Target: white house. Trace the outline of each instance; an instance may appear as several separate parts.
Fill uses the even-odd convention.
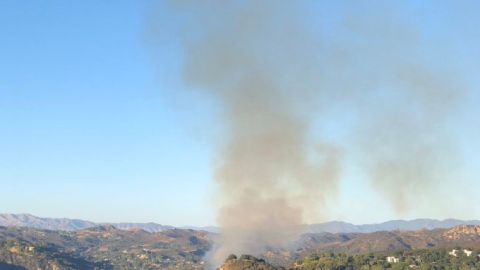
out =
[[[448,253],[448,254],[452,256],[457,257],[457,250],[455,249],[451,249],[453,250]]]
[[[397,263],[401,260],[398,258],[393,256],[389,256],[385,259],[387,259],[387,262],[392,263]]]
[[[464,249],[463,251],[466,255],[467,256],[471,256],[473,251],[472,250]]]
[[[467,256],[471,256],[473,252],[472,250],[467,249],[463,249],[463,253]],[[457,257],[457,252],[459,252],[459,250],[453,249],[452,248],[452,252],[451,250],[448,254],[452,256]]]

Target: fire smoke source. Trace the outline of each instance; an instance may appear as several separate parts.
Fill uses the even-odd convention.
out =
[[[444,123],[458,93],[455,82],[446,73],[423,62],[418,31],[386,7],[369,10],[352,4],[336,27],[339,37],[326,34],[323,38],[302,7],[308,1],[176,1],[172,4],[187,17],[182,33],[185,50],[184,78],[190,89],[198,89],[214,97],[221,107],[224,117],[227,140],[220,148],[215,166],[215,179],[219,192],[218,222],[222,233],[212,256],[213,264],[219,265],[229,253],[261,253],[271,246],[279,247],[286,246],[298,237],[301,225],[308,221],[321,219],[325,202],[335,195],[341,167],[338,147],[324,139],[312,144],[309,138],[311,123],[316,114],[333,107],[348,106],[348,110],[359,116],[359,124],[349,128],[356,139],[347,150],[342,144],[342,151],[354,149],[373,186],[391,202],[392,207],[400,213],[408,207],[412,195],[425,194],[424,189],[448,181],[439,177],[448,161],[441,157],[452,156]]]
[[[188,53],[185,66],[185,78],[188,83],[209,93],[217,99],[224,111],[228,137],[226,144],[221,149],[216,166],[215,178],[219,188],[219,201],[221,205],[218,215],[218,222],[221,228],[221,236],[213,258],[215,264],[222,262],[229,253],[260,253],[270,246],[281,247],[296,239],[306,215],[315,215],[316,208],[322,206],[322,202],[329,193],[335,191],[339,172],[338,151],[334,147],[323,142],[313,146],[306,140],[309,124],[307,102],[314,94],[318,79],[315,73],[318,68],[315,36],[303,25],[295,6],[267,1],[241,1],[237,2],[213,1],[196,7],[196,16],[202,26],[202,34],[194,37],[186,44]],[[316,160],[310,159],[312,147],[316,149]]]

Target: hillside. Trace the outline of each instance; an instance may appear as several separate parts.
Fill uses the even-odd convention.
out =
[[[43,269],[47,270],[94,269],[120,270],[127,269],[203,269],[205,256],[212,246],[215,235],[204,231],[177,229],[171,229],[153,233],[140,229],[121,230],[111,225],[103,225],[75,231],[62,231],[44,230],[22,227],[0,227],[0,269]],[[459,247],[474,250],[480,250],[480,226],[468,225],[462,225],[447,229],[407,231],[385,231],[370,233],[306,233],[289,249],[278,249],[272,248],[257,259],[251,256],[231,257],[226,262],[224,269],[242,269],[246,265],[252,269],[276,269],[280,266],[288,266],[313,254],[346,254],[343,256],[358,256],[368,254],[396,254],[400,252],[415,252],[421,250],[443,250],[442,254],[453,248]],[[323,258],[328,261],[333,258]]]
[[[120,230],[110,225],[106,225],[73,232],[41,230],[28,228],[0,227],[0,262],[35,270],[40,269],[138,269],[176,269],[181,266],[187,269],[201,269],[203,264],[202,258],[210,247],[209,233],[198,231],[174,229],[156,233],[150,233],[143,230]]]
[[[311,251],[314,250],[325,252],[342,252],[350,254],[358,254],[372,252],[434,248],[439,248],[459,246],[466,246],[474,248],[480,247],[480,226],[468,225],[462,225],[449,229],[422,230],[412,231],[385,231],[370,233],[328,234],[330,233],[312,234],[304,234],[298,243],[299,250]]]
[[[364,254],[350,255],[343,253],[313,253],[299,259],[284,266],[275,266],[253,256],[243,255],[237,259],[236,255],[231,255],[218,270],[317,270],[408,270],[412,269],[433,270],[473,270],[480,269],[479,250],[471,251],[468,256],[466,253],[460,252],[455,256],[451,256],[449,249],[423,249],[412,251],[401,251],[392,253],[386,252]]]
[[[294,248],[290,250],[273,250],[261,255],[260,259],[250,256],[242,256],[238,259],[234,256],[230,256],[219,270],[281,270],[285,269],[294,270],[315,270],[319,269],[342,270],[373,269],[377,270],[394,269],[480,269],[480,226],[468,225],[460,225],[449,229],[445,229],[364,233],[336,234],[327,233],[315,234],[306,234],[301,237]],[[457,250],[454,256],[450,253],[453,249]],[[395,261],[389,261],[386,257],[394,258]],[[468,255],[465,251],[472,252]]]
[[[344,253],[350,255],[365,254],[379,252],[388,252],[407,251],[425,249],[443,249],[454,248],[458,246],[473,249],[480,249],[480,226],[468,225],[462,225],[447,229],[424,230],[410,231],[385,231],[370,233],[342,233],[338,234],[326,233],[309,233],[302,236],[290,250],[272,250],[260,256],[277,265],[284,265],[313,253]]]
[[[279,270],[284,268],[282,267],[275,267],[269,264],[262,259],[257,258],[253,256],[247,255],[243,255],[238,258],[234,255],[230,255],[226,260],[224,264],[217,269],[220,270],[275,270]]]

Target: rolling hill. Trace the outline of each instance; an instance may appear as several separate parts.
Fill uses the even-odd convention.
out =
[[[184,229],[169,229],[154,233],[139,229],[119,229],[111,225],[103,225],[75,231],[62,231],[46,230],[24,227],[0,227],[0,262],[3,269],[43,269],[47,270],[60,269],[84,269],[88,270],[99,269],[203,269],[205,256],[212,246],[215,235],[207,232]],[[370,233],[305,233],[290,249],[279,249],[272,247],[267,253],[260,254],[260,259],[243,255],[238,259],[231,257],[227,261],[224,269],[241,269],[246,265],[255,266],[251,269],[272,269],[271,265],[277,267],[290,265],[296,261],[312,254],[346,254],[346,256],[355,256],[363,254],[380,253],[393,254],[400,251],[437,250],[447,250],[458,247],[480,251],[480,226],[468,225],[460,225],[449,229],[402,231],[381,231]]]
[[[210,248],[210,235],[206,232],[189,230],[173,229],[155,233],[151,233],[140,229],[126,230],[121,230],[109,225],[103,225],[73,232],[63,231],[42,230],[23,227],[0,227],[0,261],[6,267],[22,267],[26,269],[62,270],[79,269],[89,270],[98,269],[183,269],[201,269],[203,265],[203,257]]]

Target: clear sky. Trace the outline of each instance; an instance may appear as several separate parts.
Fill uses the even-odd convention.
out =
[[[181,79],[182,48],[178,41],[180,34],[177,27],[166,26],[161,37],[152,37],[152,19],[170,23],[174,26],[177,18],[174,10],[167,9],[161,0],[160,4],[147,1],[27,1],[3,0],[0,4],[0,213],[29,213],[41,216],[79,218],[97,221],[155,222],[174,225],[209,225],[215,223],[214,184],[212,178],[212,161],[215,157],[216,143],[222,134],[220,122],[210,99],[199,94],[188,92]],[[461,153],[458,168],[458,187],[440,193],[457,210],[437,211],[420,207],[402,216],[395,215],[379,194],[373,192],[354,164],[347,163],[338,198],[326,214],[327,218],[358,223],[375,222],[398,218],[415,218],[419,217],[479,219],[480,161],[478,157],[480,132],[480,19],[477,15],[480,5],[478,1],[403,1],[398,6],[400,16],[420,28],[428,48],[423,52],[432,65],[448,62],[466,89],[461,105],[451,117],[451,134]],[[326,1],[311,7],[326,28],[341,17],[348,4],[344,2]],[[322,127],[327,136],[348,144],[343,122],[355,121],[339,114],[339,121],[333,121]],[[159,40],[161,49],[153,48]]]

